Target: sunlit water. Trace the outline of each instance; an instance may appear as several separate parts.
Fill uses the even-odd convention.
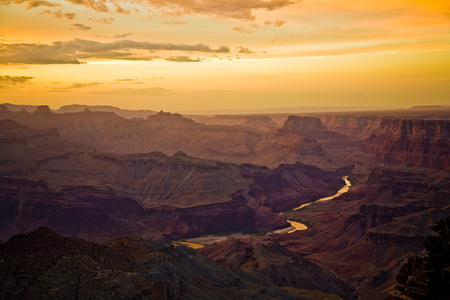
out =
[[[337,193],[332,196],[325,197],[315,201],[303,204],[298,207],[292,210],[298,210],[303,208],[313,203],[320,202],[328,201],[337,197],[345,193],[350,189],[351,185],[350,181],[348,180],[348,176],[344,176],[343,179],[346,185],[340,189]],[[295,221],[291,220],[287,220],[288,223],[290,223],[291,227],[273,231],[267,234],[279,233],[278,234],[288,233],[292,233],[296,231],[306,230],[308,228],[305,224]],[[205,247],[205,245],[203,244],[192,242],[183,241],[183,242],[179,241],[179,243],[192,248],[197,249]],[[212,236],[202,238],[207,240],[204,241],[208,242],[211,238],[215,240],[220,237]],[[222,236],[220,241],[216,241],[213,243],[221,242],[227,239],[227,237]],[[197,239],[199,238],[194,238]]]
[[[344,176],[342,179],[344,180],[345,184],[345,186],[340,189],[337,193],[331,196],[325,197],[315,201],[303,204],[302,205],[298,207],[293,209],[294,211],[297,210],[301,209],[313,203],[322,202],[328,201],[338,197],[347,192],[348,192],[351,186],[351,182],[348,180],[348,176]],[[287,220],[291,225],[291,226],[295,228],[287,233],[291,233],[293,232],[307,229],[307,226],[301,223],[289,220]]]
[[[190,242],[177,242],[191,248],[196,249],[203,248],[206,246],[201,244]]]
[[[315,201],[303,204],[302,205],[298,207],[293,209],[294,211],[297,210],[301,209],[313,203],[320,202],[328,201],[340,196],[341,195],[345,193],[349,190],[351,186],[351,182],[347,179],[348,177],[349,176],[345,176],[341,179],[343,179],[346,185],[340,189],[337,193],[331,196],[325,197]]]

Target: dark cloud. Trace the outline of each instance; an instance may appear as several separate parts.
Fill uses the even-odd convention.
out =
[[[45,14],[53,15],[54,17],[59,18],[64,18],[64,17],[70,20],[74,19],[76,17],[76,13],[66,13],[62,12],[62,10],[55,11],[53,12],[49,10],[46,10],[42,12],[41,11],[40,15]]]
[[[241,53],[249,55],[254,54],[254,51],[248,49],[247,47],[240,46],[239,45],[238,50],[239,48],[238,53]]]
[[[154,56],[147,56],[143,55],[142,51],[173,51],[215,53],[229,53],[230,50],[228,46],[221,46],[216,49],[211,49],[208,45],[202,44],[183,44],[163,43],[141,42],[129,40],[121,40],[109,43],[103,43],[91,40],[76,39],[69,41],[58,41],[51,44],[29,44],[25,43],[17,44],[0,44],[0,64],[14,63],[35,64],[81,64],[81,59],[98,58],[132,60],[152,60],[160,57]]]
[[[267,25],[274,25],[275,27],[279,27],[283,26],[286,22],[287,21],[281,20],[269,21],[269,19],[267,22],[266,20],[264,24]]]
[[[81,30],[89,30],[92,28],[88,26],[85,26],[85,25],[78,23],[76,23],[72,25],[73,28]]]
[[[0,75],[0,87],[4,87],[7,85],[14,85],[22,83],[26,83],[33,79],[34,79],[34,77],[22,76],[14,76],[4,75]]]
[[[34,1],[25,1],[23,2],[27,2],[28,6],[27,8],[29,9],[42,6],[52,7],[57,6],[62,6],[59,4],[46,1],[42,1],[36,0]],[[16,0],[15,2],[17,2]]]
[[[165,60],[175,62],[201,62],[201,59],[197,57],[196,59],[193,59],[187,56],[174,56],[166,58],[165,59]]]

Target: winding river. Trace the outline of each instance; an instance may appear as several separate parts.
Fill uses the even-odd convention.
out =
[[[348,192],[351,186],[351,182],[348,180],[348,176],[345,176],[341,178],[344,180],[345,184],[337,193],[331,196],[325,197],[312,202],[305,203],[300,206],[293,209],[293,211],[299,210],[305,207],[314,203],[328,201],[338,197],[347,192]],[[296,221],[288,220],[287,220],[291,225],[295,229],[288,231],[288,233],[292,233],[293,232],[307,229],[306,225]]]
[[[206,246],[204,245],[210,245],[215,243],[219,243],[229,238],[225,236],[218,236],[210,235],[212,236],[207,236],[188,239],[182,241],[178,241],[178,243],[183,244],[189,247],[196,249],[201,248]],[[314,203],[323,202],[331,200],[338,197],[347,192],[348,192],[351,186],[351,183],[348,179],[348,175],[341,178],[344,180],[345,184],[336,194],[327,197],[321,198],[315,201],[303,204],[300,206],[293,209],[293,211],[299,210],[305,207]],[[279,233],[279,234],[286,233],[291,233],[297,231],[306,230],[308,227],[304,224],[297,221],[291,220],[287,220],[287,221],[292,226],[290,227],[270,232],[266,234]]]

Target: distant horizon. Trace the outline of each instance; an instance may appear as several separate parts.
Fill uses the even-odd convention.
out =
[[[73,104],[64,105],[57,108],[52,107],[46,104],[15,104],[6,102],[0,104],[0,105],[8,107],[9,110],[14,111],[19,111],[23,108],[30,108],[26,111],[32,112],[39,106],[48,106],[51,111],[58,113],[66,108],[86,107],[89,109],[98,108],[99,112],[103,107],[107,111],[111,111],[118,110],[139,112],[140,111],[147,111],[156,113],[161,111],[173,113],[179,113],[185,115],[234,115],[257,114],[278,114],[301,113],[331,113],[360,112],[393,111],[413,109],[443,109],[450,108],[450,105],[417,105],[409,107],[385,107],[363,106],[356,107],[352,106],[341,106],[319,107],[310,106],[298,107],[282,107],[263,109],[253,109],[241,110],[237,109],[233,110],[220,109],[214,110],[189,110],[185,111],[179,110],[172,111],[161,109],[129,109],[118,106],[110,105],[99,105]]]

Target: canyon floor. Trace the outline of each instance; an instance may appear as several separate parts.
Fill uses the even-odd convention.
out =
[[[164,112],[138,112],[73,105],[53,112],[46,106],[33,107],[2,104],[0,108],[0,259],[2,298],[81,298],[93,293],[103,298],[170,299],[385,299],[403,292],[396,290],[396,277],[406,260],[417,253],[424,255],[424,240],[433,232],[429,227],[450,215],[450,109],[446,107],[421,107],[392,111],[348,112],[313,114],[186,116]],[[345,186],[349,187],[342,194],[325,201],[315,201],[335,194]],[[290,221],[303,225],[302,230],[292,230]],[[199,249],[188,249],[183,243]]]

